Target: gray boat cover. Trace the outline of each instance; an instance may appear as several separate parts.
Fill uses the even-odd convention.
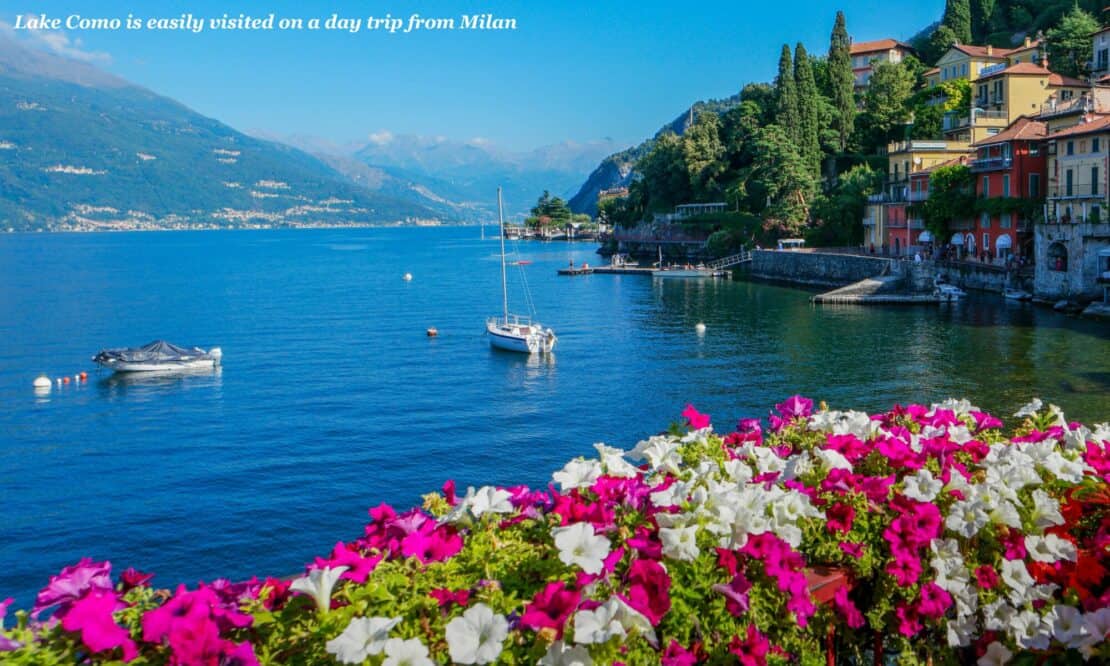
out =
[[[158,340],[136,348],[119,348],[102,350],[92,359],[97,362],[113,361],[136,362],[187,361],[207,357],[206,351],[198,348],[186,349],[161,340]]]

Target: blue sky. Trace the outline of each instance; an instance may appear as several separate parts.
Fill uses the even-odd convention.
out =
[[[481,137],[503,147],[518,150],[566,140],[587,141],[607,137],[629,146],[647,137],[694,100],[732,95],[747,82],[773,78],[781,43],[802,41],[813,52],[825,53],[836,9],[844,9],[853,39],[906,38],[941,15],[944,0],[893,3],[869,0],[765,2],[743,0],[690,2],[547,0],[363,0],[326,2],[132,2],[40,0],[0,11],[0,19],[12,23],[18,14],[43,12],[60,18],[76,13],[89,17],[176,16],[186,11],[203,17],[242,13],[306,18],[340,16],[450,17],[484,12],[517,20],[517,31],[463,31],[411,34],[314,32],[260,33],[71,32],[50,38],[54,47],[79,51],[111,71],[235,127],[282,135],[305,134],[341,142],[362,140],[371,133],[415,134],[465,140]]]

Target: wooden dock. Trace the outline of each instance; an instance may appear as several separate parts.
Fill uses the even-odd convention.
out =
[[[596,271],[594,268],[566,268],[558,270],[558,274],[566,276],[588,275]]]

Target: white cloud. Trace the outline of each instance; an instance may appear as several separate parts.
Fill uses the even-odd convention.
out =
[[[111,62],[112,58],[108,52],[86,50],[80,37],[71,39],[68,33],[63,30],[22,30],[16,31],[10,23],[0,21],[0,30],[14,37],[21,38],[24,43],[42,48],[60,56],[88,63],[99,63],[106,64]],[[24,19],[37,18],[32,14],[26,14]]]
[[[390,132],[386,130],[368,134],[368,141],[377,145],[383,145],[389,143],[394,139],[394,135]]]
[[[478,147],[487,147],[493,144],[492,140],[484,137],[477,136],[470,139],[466,141],[467,144]]]

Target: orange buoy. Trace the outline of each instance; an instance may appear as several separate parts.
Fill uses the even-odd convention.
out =
[[[71,380],[70,381],[70,377],[66,376],[62,378],[63,385],[64,384],[69,384]]]
[[[427,336],[430,337],[436,337],[438,336],[438,332],[437,328],[433,327],[429,327],[427,330]]]
[[[79,374],[81,381],[86,381],[87,379],[87,372],[83,371]]]

